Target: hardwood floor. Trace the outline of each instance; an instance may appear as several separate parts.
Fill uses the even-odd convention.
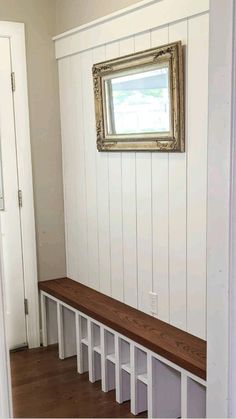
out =
[[[29,350],[28,349],[11,353],[12,386],[13,390],[13,399],[14,417],[23,418],[79,418],[83,417],[106,418],[123,418],[134,417],[130,412],[130,403],[127,402],[120,405],[115,402],[115,391],[104,394],[101,390],[101,383],[99,382],[92,384],[88,381],[88,374],[78,375],[76,371],[76,358],[74,357],[62,361],[58,359],[57,345],[52,347]],[[141,417],[147,417],[145,413],[138,416]]]

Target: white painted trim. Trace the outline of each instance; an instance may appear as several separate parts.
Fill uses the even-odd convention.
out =
[[[233,36],[233,68],[232,72],[233,76],[232,97],[232,136],[231,159],[231,209],[230,220],[231,224],[230,235],[230,284],[229,319],[230,347],[229,354],[229,369],[230,373],[229,380],[229,418],[236,418],[236,398],[235,394],[236,384],[236,310],[236,285],[235,281],[236,275],[236,182],[235,178],[236,174],[236,8],[234,3],[234,10],[233,17],[234,21]]]
[[[77,28],[58,36],[54,38],[55,42],[56,58],[58,59],[92,48],[136,34],[162,26],[209,11],[209,0],[156,0],[153,1],[146,1],[122,10],[118,13],[114,13],[103,18]]]
[[[4,22],[0,21],[0,36],[6,37],[10,38],[11,46],[12,69],[15,73],[16,79],[16,90],[14,94],[15,120],[19,182],[19,188],[23,193],[23,206],[21,210],[22,240],[24,271],[25,295],[28,300],[29,306],[29,314],[27,317],[27,332],[28,344],[30,348],[36,347],[40,346],[39,313],[38,288],[36,248],[33,191],[30,136],[27,80],[25,41],[25,31],[23,23]]]
[[[234,51],[233,34],[235,25],[234,14],[234,0],[211,0],[210,6],[209,91],[209,124],[208,155],[208,206],[207,257],[207,333],[208,349],[207,372],[208,389],[207,396],[207,418],[229,417],[229,379],[231,372],[229,356],[230,350],[229,316],[230,282],[235,281],[230,270],[230,245],[234,244],[230,232],[230,226],[231,189],[231,147],[236,138],[232,138],[232,124],[235,123],[231,108],[235,102],[236,91],[233,87],[233,55]]]
[[[54,42],[55,41],[62,38],[72,35],[77,32],[87,29],[91,28],[91,27],[105,23],[107,21],[129,13],[139,9],[147,6],[158,1],[163,1],[161,0],[141,0],[143,1],[139,1],[133,5],[128,6],[110,14],[104,16],[100,18],[98,18],[85,24],[79,26],[67,31],[53,37]]]
[[[5,306],[5,291],[3,275],[2,262],[2,243],[0,240],[0,367],[0,418],[3,419],[8,418],[13,416],[12,404],[11,381],[10,370],[9,351],[7,346],[6,335],[6,329]]]

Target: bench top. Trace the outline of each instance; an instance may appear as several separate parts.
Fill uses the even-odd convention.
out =
[[[68,278],[62,278],[39,282],[39,289],[51,295],[74,308],[96,320],[145,347],[201,378],[206,380],[206,342],[192,335],[129,306],[77,282]]]

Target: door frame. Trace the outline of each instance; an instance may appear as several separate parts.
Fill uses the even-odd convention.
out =
[[[9,349],[7,345],[6,332],[6,322],[5,299],[5,290],[3,277],[2,250],[2,242],[0,239],[0,363],[1,367],[0,374],[0,418],[9,418],[13,416],[12,395],[12,391],[10,369]],[[0,232],[1,230],[1,224],[0,226]]]
[[[11,52],[12,70],[15,74],[15,79],[16,87],[13,96],[15,119],[15,126],[18,170],[19,188],[22,192],[23,196],[23,205],[20,211],[22,236],[23,268],[24,277],[25,297],[28,301],[28,314],[26,317],[26,322],[27,340],[29,348],[40,347],[40,341],[39,311],[38,288],[37,260],[36,251],[35,219],[34,210],[33,185],[32,169],[29,114],[27,76],[26,60],[25,37],[25,27],[23,23],[0,21],[0,36],[10,38]]]

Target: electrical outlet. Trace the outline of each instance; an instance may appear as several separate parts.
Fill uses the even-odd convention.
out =
[[[152,314],[156,314],[157,316],[158,312],[158,298],[157,293],[151,292],[149,292],[150,306],[150,311]]]

